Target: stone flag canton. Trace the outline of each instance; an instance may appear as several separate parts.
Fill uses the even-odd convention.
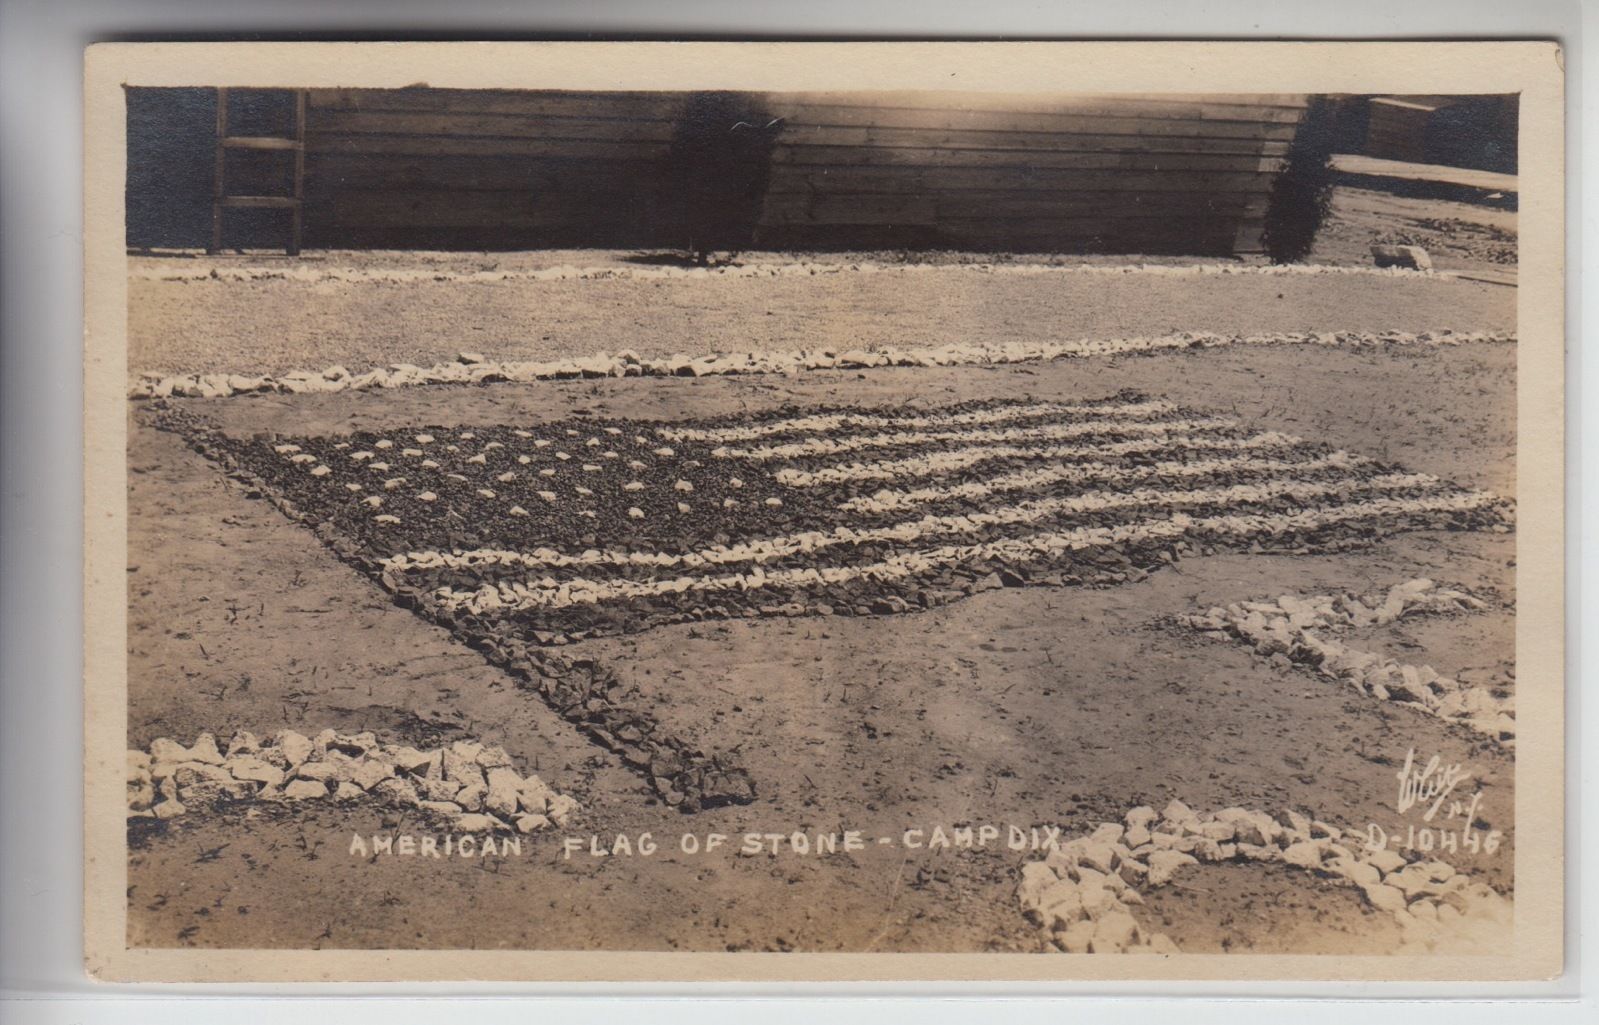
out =
[[[1093,402],[989,401],[926,409],[813,408],[674,422],[579,419],[512,426],[416,427],[328,436],[230,441],[235,459],[324,529],[324,536],[371,568],[390,591],[469,631],[548,644],[683,620],[760,615],[891,613],[936,605],[991,586],[1109,584],[1130,580],[1177,558],[1219,550],[1327,551],[1406,529],[1508,529],[1509,505],[1495,496],[1286,434],[1249,428],[1231,417],[1126,392]]]

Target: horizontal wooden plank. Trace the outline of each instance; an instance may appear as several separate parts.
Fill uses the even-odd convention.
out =
[[[785,118],[783,134],[812,125],[885,127],[990,132],[1122,134],[1128,135],[1291,140],[1298,122],[1274,122],[1141,118],[1124,112],[1018,113],[827,106],[773,103],[768,113]]]
[[[1290,145],[1290,141],[1226,137],[1210,138],[1128,134],[1068,133],[1016,133],[859,126],[788,125],[776,139],[778,149],[870,148],[875,149],[911,148],[946,151],[1089,152],[1212,153],[1228,155],[1284,156]]]
[[[965,115],[1021,116],[1071,114],[1081,116],[1129,117],[1141,119],[1295,123],[1302,117],[1304,104],[1285,106],[1270,104],[1223,103],[1195,97],[1158,97],[1129,95],[1003,94],[925,92],[896,94],[864,93],[807,94],[767,94],[763,100],[779,112],[790,106],[855,111],[871,116],[874,111],[911,111]]]
[[[299,149],[302,145],[298,140],[290,138],[270,137],[232,136],[223,138],[222,143],[225,148],[246,150],[273,151],[283,150],[288,151]]]
[[[378,227],[410,225],[421,228],[458,227],[535,227],[569,225],[629,225],[650,219],[655,208],[654,196],[644,193],[620,194],[561,195],[503,191],[487,192],[438,191],[432,192],[350,191],[335,193],[326,207],[337,227]]]
[[[307,157],[306,172],[309,179],[329,182],[341,188],[417,188],[430,189],[557,188],[568,182],[632,184],[636,187],[654,187],[663,184],[667,168],[664,159],[553,160],[532,158],[340,155],[314,154]],[[944,167],[1025,173],[1031,170],[1131,171],[1154,172],[1201,170],[1274,171],[1280,161],[1263,161],[1246,158],[1224,158],[1228,163],[1209,161],[1210,167],[1195,167],[1188,157],[1171,166],[1160,158],[1129,159],[1125,156],[1112,155],[997,165],[984,168],[980,162],[954,160]],[[940,169],[941,164],[882,164],[826,165],[806,164],[774,169],[773,180],[780,191],[786,191],[792,172],[835,173],[852,169],[894,166],[916,173]]]
[[[361,134],[580,140],[602,139],[638,141],[670,141],[676,126],[669,120],[614,122],[599,119],[387,112],[340,112],[321,112],[307,120],[307,132],[322,136]]]
[[[905,128],[945,131],[1069,134],[1074,133],[1203,138],[1291,139],[1297,123],[1137,117],[1113,110],[1064,113],[1028,113],[773,105],[767,113],[785,119],[780,137],[812,125]],[[308,114],[308,132],[469,136],[503,138],[614,138],[670,140],[677,125],[672,118],[613,120],[604,118],[509,114],[419,113],[396,111],[321,110]]]
[[[1000,234],[982,223],[969,227],[902,225],[813,226],[803,225],[763,226],[756,231],[755,242],[757,247],[834,250],[932,247],[1020,253],[1116,253],[1223,254],[1231,253],[1235,236],[1226,224],[1164,228],[1158,225],[1125,226],[1116,230],[1077,232],[1064,229],[1031,235]]]
[[[600,139],[578,141],[560,140],[460,138],[441,136],[323,135],[308,140],[308,154],[363,154],[401,156],[482,156],[561,159],[645,159],[665,156],[669,150],[669,143],[628,140]]]
[[[330,188],[368,190],[451,190],[602,188],[657,188],[664,178],[661,159],[564,160],[488,157],[353,156],[324,154],[306,158],[306,178]]]
[[[1236,220],[1264,215],[1268,200],[1263,196],[1228,194],[1198,202],[1190,195],[1163,196],[1156,202],[1136,203],[1099,193],[1065,193],[1053,198],[1040,198],[1018,193],[978,194],[959,193],[934,196],[768,196],[762,211],[763,224],[888,224],[933,223],[948,219],[1002,219],[1082,217],[1109,219],[1165,218],[1199,216]]]
[[[773,151],[773,164],[803,165],[811,169],[841,169],[863,167],[923,168],[952,167],[995,169],[1041,168],[1052,169],[1204,170],[1211,171],[1272,172],[1280,170],[1284,158],[1248,155],[1119,153],[1058,153],[1004,150],[956,150],[896,148],[779,146]]]
[[[300,205],[302,200],[293,197],[273,196],[252,196],[236,195],[222,197],[219,201],[221,206],[231,208],[258,208],[291,209]]]
[[[1235,235],[1226,225],[1189,224],[1153,225],[1130,231],[1126,226],[1098,229],[1089,225],[1079,230],[1065,229],[1022,234],[1010,233],[977,223],[976,225],[941,225],[936,234],[951,248],[998,251],[1074,253],[1226,254],[1233,251]]]
[[[967,189],[990,190],[1059,190],[1063,189],[1125,191],[1152,189],[1169,191],[1190,190],[1195,192],[1267,190],[1273,176],[1266,173],[1233,172],[1080,170],[1049,168],[986,170],[953,167],[910,170],[894,168],[855,167],[831,172],[807,167],[781,165],[773,168],[767,192],[896,193]]]
[[[1270,118],[1292,120],[1309,101],[1306,94],[1117,94],[987,93],[925,90],[912,92],[863,91],[814,93],[742,93],[747,102],[805,104],[870,108],[933,109],[981,109],[1005,112],[1030,112],[1094,107],[1136,110],[1143,116],[1162,116],[1162,111],[1204,112],[1201,116],[1247,120]],[[690,102],[692,91],[469,90],[420,88],[416,89],[317,89],[308,91],[309,109],[563,114],[569,112],[598,116],[673,116]]]
[[[1048,191],[1010,190],[972,190],[911,194],[935,199],[943,211],[963,210],[980,211],[1002,204],[1011,209],[1043,212],[1054,209],[1124,210],[1263,209],[1270,196],[1265,192],[1219,192],[1196,194],[1190,191],[1122,191],[1089,189]],[[845,202],[893,202],[905,197],[898,194],[773,193],[764,197],[767,205],[800,208],[823,199]]]
[[[1118,218],[1099,218],[1084,216],[1065,218],[942,218],[938,226],[964,234],[1019,237],[1047,235],[1130,234],[1236,231],[1239,221],[1235,218],[1217,216]]]
[[[759,223],[769,225],[814,224],[856,225],[935,224],[938,216],[937,205],[933,197],[926,195],[904,196],[826,197],[769,197],[762,210]]]
[[[308,97],[308,111],[353,111],[467,114],[608,118],[615,119],[676,119],[689,101],[688,94],[677,92],[582,92],[428,89],[375,90],[312,90]]]
[[[1253,110],[1267,108],[1303,109],[1310,103],[1310,94],[1120,93],[1020,92],[988,92],[964,90],[859,90],[822,92],[814,91],[773,92],[764,95],[791,102],[882,107],[886,106],[941,109],[985,107],[990,109],[1027,111],[1073,103],[1086,104],[1128,104],[1141,106],[1202,105]]]

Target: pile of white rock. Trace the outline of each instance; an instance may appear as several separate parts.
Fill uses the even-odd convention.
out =
[[[1464,591],[1442,587],[1427,579],[1414,579],[1394,585],[1383,594],[1362,599],[1353,595],[1282,596],[1273,601],[1245,601],[1178,618],[1181,623],[1214,636],[1242,641],[1264,656],[1279,654],[1311,666],[1332,679],[1343,681],[1364,695],[1405,704],[1441,718],[1459,722],[1506,744],[1515,741],[1514,698],[1496,696],[1488,687],[1470,686],[1437,673],[1430,666],[1412,666],[1346,645],[1329,635],[1356,628],[1385,625],[1411,613],[1451,614],[1485,609],[1485,603]]]
[[[534,832],[554,825],[563,827],[579,805],[573,798],[553,791],[538,775],[520,776],[505,749],[465,740],[430,749],[381,742],[369,731],[350,735],[327,728],[311,738],[289,729],[264,742],[248,731],[237,732],[223,748],[210,733],[201,733],[190,747],[168,738],[155,739],[147,750],[127,751],[127,805],[129,818],[167,819],[224,802],[376,801],[391,806],[416,809],[460,832]]]
[[[1503,331],[1453,332],[1330,332],[1227,335],[1185,332],[1161,336],[1112,339],[982,344],[951,344],[935,347],[726,352],[697,356],[677,354],[654,360],[629,351],[554,361],[491,361],[476,353],[461,353],[456,360],[426,368],[402,362],[356,375],[340,364],[319,372],[297,371],[277,376],[255,376],[221,373],[177,375],[142,374],[129,390],[133,398],[209,398],[263,392],[320,393],[452,383],[531,382],[552,379],[739,375],[794,373],[807,370],[1009,364],[1237,345],[1312,345],[1326,347],[1372,348],[1393,345],[1450,346],[1475,342],[1511,342],[1515,334]]]
[[[1160,813],[1145,805],[1131,809],[1122,822],[1104,823],[1087,835],[1063,842],[1042,861],[1025,864],[1017,892],[1025,913],[1044,930],[1046,943],[1068,953],[1177,953],[1179,948],[1167,935],[1146,930],[1130,908],[1144,903],[1143,892],[1170,882],[1178,872],[1193,866],[1226,862],[1268,862],[1299,868],[1360,890],[1369,905],[1395,918],[1407,947],[1433,950],[1467,928],[1467,920],[1510,924],[1512,903],[1482,882],[1474,881],[1445,862],[1412,851],[1409,857],[1386,847],[1371,849],[1360,836],[1288,809],[1277,816],[1237,807],[1202,816],[1175,799]]]

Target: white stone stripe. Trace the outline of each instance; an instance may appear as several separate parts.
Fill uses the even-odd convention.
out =
[[[1366,491],[1380,491],[1436,486],[1440,479],[1426,474],[1391,474],[1364,480],[1343,479],[1326,483],[1288,479],[1207,489],[1169,490],[1095,491],[1064,497],[1035,500],[989,510],[953,515],[932,516],[879,527],[859,528],[841,526],[827,532],[809,531],[683,553],[590,550],[572,555],[545,549],[524,553],[486,549],[460,553],[438,551],[409,553],[384,559],[384,568],[401,571],[444,568],[455,569],[488,565],[535,567],[605,566],[701,569],[744,562],[762,563],[838,545],[884,542],[913,542],[930,535],[970,534],[992,527],[1036,522],[1050,517],[1093,511],[1188,504],[1250,502],[1285,497],[1312,498]]]
[[[1101,445],[1037,446],[970,446],[874,463],[852,463],[809,470],[785,467],[774,475],[780,484],[797,487],[828,485],[853,481],[932,476],[955,471],[986,460],[1002,458],[1047,459],[1092,456],[1108,457],[1178,449],[1201,451],[1244,451],[1301,445],[1303,438],[1278,432],[1264,432],[1244,439],[1195,438],[1185,435],[1152,439],[1138,439]]]
[[[1202,477],[1225,471],[1276,471],[1299,472],[1329,468],[1347,469],[1370,463],[1369,459],[1339,451],[1328,455],[1306,460],[1283,460],[1241,456],[1187,462],[1169,461],[1148,465],[1123,466],[1100,463],[1065,464],[1039,469],[1028,469],[984,480],[939,487],[929,487],[906,491],[885,490],[846,501],[836,506],[840,511],[875,513],[915,505],[955,499],[978,499],[1001,493],[1030,489],[1060,482],[1144,480],[1153,477]]]
[[[1086,416],[1131,416],[1168,413],[1178,408],[1172,403],[1163,401],[1083,404],[1074,405],[1051,403],[1009,406],[958,413],[926,415],[883,415],[852,413],[823,414],[779,420],[751,426],[702,429],[658,427],[656,434],[670,441],[746,441],[782,433],[825,432],[846,429],[875,427],[901,429],[988,424],[1065,415]]]
[[[448,610],[467,607],[476,612],[590,604],[622,598],[653,596],[694,591],[746,590],[783,585],[826,585],[861,579],[893,581],[951,564],[986,559],[1023,560],[1043,554],[1100,547],[1130,541],[1180,537],[1187,534],[1262,535],[1378,516],[1479,508],[1499,501],[1495,496],[1477,491],[1415,499],[1382,498],[1288,514],[1258,515],[1225,515],[1197,520],[1185,514],[1107,527],[1082,527],[972,545],[949,545],[913,550],[871,564],[783,569],[767,573],[758,565],[748,573],[733,573],[714,576],[683,576],[666,580],[568,581],[551,588],[508,581],[467,593],[444,587],[433,593],[436,601]]]
[[[1201,263],[1197,264],[1101,263],[1062,264],[1026,263],[920,263],[816,262],[753,263],[705,268],[694,267],[606,265],[590,266],[569,265],[470,271],[438,266],[410,267],[231,266],[203,261],[193,268],[169,266],[178,261],[156,261],[153,265],[137,264],[128,272],[131,279],[155,281],[249,281],[270,279],[301,283],[339,282],[392,284],[409,282],[463,284],[499,283],[508,281],[649,280],[846,275],[877,275],[980,274],[988,276],[1048,276],[1247,277],[1352,276],[1415,279],[1457,276],[1451,273],[1364,265]]]
[[[525,382],[585,377],[700,376],[791,373],[804,370],[998,365],[1240,345],[1306,345],[1357,349],[1390,345],[1450,346],[1483,342],[1514,342],[1516,336],[1506,331],[1450,332],[1360,332],[1343,331],[1232,336],[1186,333],[1155,337],[985,344],[953,343],[935,347],[889,348],[840,352],[830,349],[759,352],[719,352],[693,357],[682,354],[652,360],[627,352],[543,362],[521,361],[440,363],[428,368],[403,363],[354,375],[341,365],[318,372],[294,372],[275,377],[217,373],[193,373],[174,376],[146,372],[130,388],[130,397],[211,397],[260,392],[325,392],[405,387],[442,383]]]
[[[1219,429],[1237,426],[1237,421],[1222,416],[1190,419],[1151,421],[1112,418],[1086,423],[1057,424],[1039,427],[948,431],[901,431],[841,438],[820,438],[808,441],[743,449],[716,448],[712,453],[715,457],[759,462],[848,452],[866,448],[897,447],[951,441],[969,443],[1060,440],[1102,434],[1165,434]]]

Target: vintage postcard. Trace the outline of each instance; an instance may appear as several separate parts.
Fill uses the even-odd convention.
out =
[[[91,47],[87,60],[87,969],[98,978],[144,980],[1536,980],[1563,967],[1562,67],[1555,43],[1416,44],[129,44]]]

